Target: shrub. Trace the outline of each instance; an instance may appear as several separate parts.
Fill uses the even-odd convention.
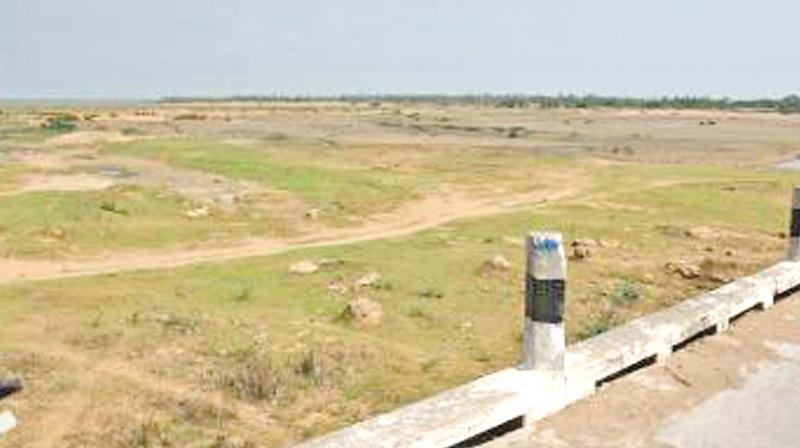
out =
[[[280,367],[276,361],[266,353],[256,352],[250,352],[241,366],[223,378],[222,382],[240,398],[248,400],[260,400],[275,401],[279,399],[285,394],[287,387],[286,371]]]
[[[70,132],[76,129],[77,125],[74,123],[79,119],[75,116],[70,114],[58,114],[60,115],[49,116],[41,126],[44,130],[59,132]]]
[[[207,118],[206,115],[202,114],[194,113],[183,113],[185,114],[180,114],[174,117],[174,120],[178,121],[197,120],[204,120]]]
[[[129,213],[127,210],[123,209],[116,205],[116,203],[109,201],[105,201],[100,205],[100,209],[107,212],[119,215],[127,216]]]
[[[619,306],[629,306],[643,297],[643,288],[637,282],[625,279],[618,282],[610,292],[608,296],[612,303]]]
[[[120,130],[121,134],[126,136],[135,135],[139,135],[143,133],[137,128],[133,127],[127,127]]]
[[[235,285],[232,295],[232,300],[236,302],[242,302],[246,301],[250,299],[252,295],[252,286],[248,284],[244,283],[240,283]]]
[[[606,332],[615,326],[618,322],[618,318],[610,311],[606,311],[594,316],[578,333],[576,338],[579,340],[584,340]]]

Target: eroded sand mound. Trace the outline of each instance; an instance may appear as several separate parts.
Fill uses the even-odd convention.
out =
[[[38,174],[25,179],[23,184],[16,189],[16,193],[24,192],[47,191],[78,191],[101,190],[112,186],[116,183],[111,179],[99,176],[88,174],[65,175],[49,174]]]
[[[77,131],[52,137],[46,141],[46,145],[51,147],[91,145],[101,143],[127,142],[142,139],[142,136],[127,136],[118,132],[104,131]]]

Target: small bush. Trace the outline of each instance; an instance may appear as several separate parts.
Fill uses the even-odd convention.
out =
[[[236,394],[239,398],[249,400],[260,400],[275,401],[281,398],[287,391],[287,384],[286,371],[279,366],[277,362],[265,353],[257,352],[250,352],[243,364],[222,379],[223,383]]]
[[[240,283],[235,286],[232,295],[232,300],[235,302],[244,302],[249,300],[252,296],[252,286],[248,284],[244,283]]]
[[[289,139],[289,135],[283,132],[274,132],[267,134],[264,138],[264,140],[269,141],[285,141]]]
[[[623,306],[628,306],[641,299],[644,295],[642,286],[636,282],[626,279],[618,282],[610,292],[608,296],[610,300],[614,305]]]
[[[607,332],[616,325],[617,325],[618,321],[617,317],[612,313],[607,311],[593,317],[581,330],[577,335],[577,340],[583,340]]]
[[[444,293],[436,288],[430,287],[426,287],[419,291],[418,296],[422,298],[440,299],[444,297]]]
[[[107,212],[119,215],[125,216],[130,215],[128,211],[119,207],[116,203],[109,201],[105,201],[100,205],[100,209]]]
[[[131,430],[127,445],[131,448],[165,448],[175,446],[168,427],[157,421],[149,419]]]
[[[78,117],[70,114],[60,114],[58,115],[50,116],[41,124],[41,128],[45,130],[57,132],[69,132],[74,131],[78,126],[74,123],[78,121]]]
[[[295,372],[305,378],[311,380],[315,383],[321,382],[323,375],[323,371],[322,360],[313,350],[309,350],[301,355],[296,367]]]
[[[183,113],[185,114],[180,114],[174,117],[174,120],[179,121],[195,121],[204,120],[208,117],[207,116],[203,114],[193,113]]]
[[[427,317],[427,314],[421,306],[417,305],[413,305],[409,307],[408,307],[406,311],[406,315],[409,317],[414,318],[422,318]]]
[[[138,128],[132,127],[127,127],[120,130],[120,134],[127,136],[140,135],[143,133]]]

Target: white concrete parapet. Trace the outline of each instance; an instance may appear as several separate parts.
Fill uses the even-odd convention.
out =
[[[560,378],[536,371],[511,368],[481,378],[473,382],[379,416],[301,445],[304,448],[433,448],[448,447],[521,416],[533,413],[541,418],[558,410],[563,406],[563,382]]]

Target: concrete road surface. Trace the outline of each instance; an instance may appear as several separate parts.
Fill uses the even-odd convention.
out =
[[[531,431],[519,431],[485,445],[484,448],[510,448],[615,447],[759,448],[800,447],[800,293],[776,303],[775,307],[765,312],[752,311],[734,323],[728,332],[703,338],[694,342],[675,354],[665,365],[644,368],[604,386],[598,393],[537,424]]]

